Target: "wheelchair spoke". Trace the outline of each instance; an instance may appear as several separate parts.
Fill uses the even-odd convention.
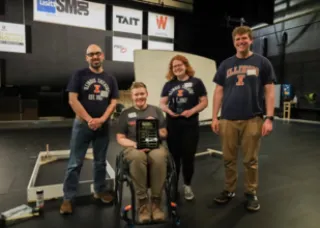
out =
[[[119,208],[118,212],[121,214],[121,219],[125,220],[127,227],[133,227],[139,224],[136,220],[137,215],[136,210],[136,200],[135,189],[131,178],[129,169],[129,165],[124,156],[123,151],[117,156],[116,165],[116,191],[117,205]],[[177,185],[176,181],[177,181],[176,171],[174,161],[172,155],[169,154],[167,166],[167,172],[165,184],[166,203],[168,211],[168,220],[159,223],[165,223],[169,222],[175,227],[179,227],[180,222],[177,210],[176,197]],[[126,185],[129,189],[131,194],[131,204],[121,208],[123,194],[123,190],[124,182],[127,182]],[[129,218],[127,218],[131,216],[127,216],[130,211],[132,216]]]

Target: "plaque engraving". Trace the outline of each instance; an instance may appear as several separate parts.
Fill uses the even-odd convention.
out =
[[[178,98],[172,98],[171,102],[170,103],[170,109],[175,113],[180,115],[183,111],[185,111],[186,98],[181,97],[183,98],[176,97]]]
[[[159,148],[160,141],[159,132],[159,123],[157,119],[138,119],[136,122],[136,133],[137,139],[136,137],[137,145],[137,149],[155,149]]]

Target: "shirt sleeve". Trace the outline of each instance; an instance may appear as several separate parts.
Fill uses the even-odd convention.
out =
[[[213,79],[213,82],[219,85],[223,86],[225,82],[226,77],[225,62],[223,61],[218,68],[216,73]]]
[[[202,80],[200,78],[197,86],[199,87],[197,88],[199,97],[205,96],[207,95],[207,91],[205,86]]]
[[[128,114],[125,110],[123,111],[122,111],[118,119],[118,123],[117,132],[118,134],[122,134],[127,135],[128,129],[128,122],[127,124],[128,120]]]
[[[265,58],[263,62],[263,69],[261,73],[261,78],[262,84],[263,86],[267,84],[272,84],[272,83],[276,84],[276,77],[274,69],[270,61],[266,58]]]
[[[162,89],[161,96],[162,97],[167,97],[169,94],[169,83],[168,82],[166,83],[165,84]]]
[[[111,76],[112,80],[112,86],[111,99],[118,99],[119,97],[119,89],[117,81],[114,76]]]
[[[70,79],[67,86],[66,90],[67,92],[71,92],[80,93],[80,76],[79,72],[77,72],[73,74]]]
[[[161,109],[157,107],[156,106],[156,111],[158,118],[159,122],[159,126],[160,130],[162,128],[166,128],[166,123],[164,115]]]

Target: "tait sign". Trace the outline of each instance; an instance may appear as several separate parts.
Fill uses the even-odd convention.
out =
[[[105,21],[106,14],[105,5],[86,1],[82,0],[34,0],[34,20],[37,21],[52,23],[74,26],[105,30],[106,26]]]
[[[121,7],[115,6],[113,6],[113,31],[125,32],[130,33],[138,34],[142,34],[142,11],[138,10]]]
[[[175,17],[166,15],[154,13],[149,12],[148,17],[148,35],[151,36],[161,37],[174,39],[174,18]]]

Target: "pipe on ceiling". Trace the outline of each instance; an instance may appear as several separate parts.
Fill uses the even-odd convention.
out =
[[[283,22],[290,20],[307,15],[312,13],[316,13],[316,12],[320,11],[320,5],[315,7],[293,13],[280,18],[274,19],[274,24],[280,23]],[[250,29],[255,30],[270,26],[269,24],[259,24],[261,25],[254,26]]]

